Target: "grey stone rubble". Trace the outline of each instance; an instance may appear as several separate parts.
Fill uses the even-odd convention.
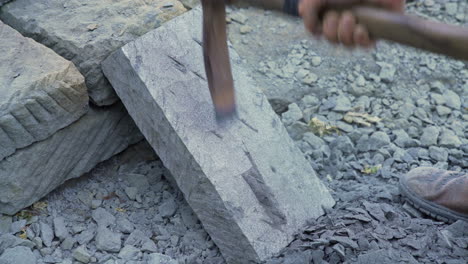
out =
[[[281,103],[276,108],[291,132],[293,125],[289,121],[293,115],[301,125],[307,126],[314,117],[339,130],[331,129],[321,137],[308,132],[298,136],[296,142],[337,199],[337,206],[324,217],[312,222],[310,228],[277,257],[267,263],[368,263],[465,263],[468,256],[465,242],[457,245],[451,241],[466,241],[468,237],[463,232],[456,235],[450,231],[450,225],[428,219],[404,202],[397,189],[399,176],[418,166],[430,166],[459,171],[468,172],[468,85],[468,66],[466,62],[461,62],[383,42],[379,42],[375,51],[365,53],[360,51],[349,52],[322,42],[306,40],[300,21],[274,16],[269,12],[246,9],[241,10],[233,9],[229,15],[250,18],[245,24],[231,19],[230,38],[235,49],[245,58],[244,64],[274,103]],[[411,1],[408,9],[409,13],[429,14],[434,18],[456,24],[468,25],[464,15],[468,9],[467,1],[450,1],[458,6],[458,17],[445,15],[443,9],[445,1],[432,1],[435,7],[428,10],[424,6],[428,1]],[[357,121],[346,118],[349,111],[382,119],[377,123],[368,122],[369,126],[359,125]],[[304,87],[300,79],[293,78],[299,71],[302,76],[311,72],[320,76],[319,81],[310,87]],[[351,108],[343,113],[336,110],[337,98],[349,98]],[[262,29],[253,34],[241,35],[237,30],[246,24]],[[311,59],[318,56],[323,59],[320,67],[312,67]],[[345,237],[357,243],[357,248],[347,241],[337,240],[336,236]],[[389,71],[382,73],[384,65]],[[449,109],[441,111],[439,105]],[[290,71],[293,77],[285,77]],[[289,62],[296,66],[288,67]]]
[[[0,178],[2,182],[0,186],[0,213],[9,214],[14,214],[20,210],[32,204],[45,195],[59,186],[67,180],[78,177],[89,171],[99,163],[122,151],[130,145],[143,139],[135,125],[121,105],[117,105],[107,109],[99,109],[91,108],[87,114],[71,125],[57,132],[49,138],[19,150],[9,157],[0,161]]]
[[[130,41],[159,26],[166,21],[182,13],[186,10],[178,0],[151,0],[136,3],[132,0],[115,1],[111,0],[90,0],[66,2],[59,0],[16,0],[0,9],[0,19],[26,36],[31,37],[52,49],[60,55],[73,62],[85,77],[90,96],[93,102],[98,105],[109,105],[119,101],[112,88],[102,74],[100,67],[100,62],[113,51]]]
[[[228,263],[244,263],[264,260],[274,255],[286,246],[308,221],[323,214],[323,208],[333,207],[333,200],[289,136],[262,93],[257,90],[251,79],[245,77],[245,73],[239,66],[239,59],[234,50],[230,51],[233,61],[233,73],[237,88],[238,112],[235,118],[219,126],[216,120],[204,74],[203,58],[200,43],[202,16],[201,10],[197,8],[168,22],[161,27],[126,45],[103,62],[103,71],[114,87],[141,130],[172,174],[185,197],[222,253]],[[173,204],[163,203],[164,217],[170,217],[175,211]]]
[[[0,160],[12,154],[18,149],[26,147],[34,143],[45,139],[60,129],[69,125],[86,113],[88,105],[88,97],[83,77],[72,63],[57,55],[51,50],[29,38],[24,37],[16,31],[0,21],[0,52],[1,56],[0,73],[0,133]]]
[[[0,263],[5,264],[36,264],[36,257],[29,248],[22,246],[17,246],[19,247],[10,248],[6,249],[2,255],[0,257]]]
[[[69,181],[46,197],[42,202],[47,204],[47,208],[39,210],[27,220],[27,239],[21,239],[17,237],[22,231],[0,236],[0,257],[3,257],[4,250],[25,247],[35,254],[38,264],[47,263],[110,263],[119,264],[134,263],[141,264],[212,263],[225,263],[220,253],[177,188],[165,179],[172,177],[159,160],[149,145],[143,142],[133,146],[127,150],[97,167],[88,176]],[[52,242],[49,246],[31,242],[41,240],[42,226],[50,226],[60,221],[62,232],[55,232]],[[177,206],[175,211],[171,217],[163,217],[163,203],[168,200],[173,200]],[[124,191],[127,187],[138,187],[137,200],[131,200]],[[95,210],[91,207],[90,199],[99,200],[103,203]],[[117,247],[110,246],[103,249],[99,243],[113,243],[118,243]],[[110,236],[101,240],[99,228],[104,230]],[[57,234],[66,234],[67,238],[61,239]],[[21,217],[13,215],[16,223]],[[118,241],[110,237],[119,236]]]

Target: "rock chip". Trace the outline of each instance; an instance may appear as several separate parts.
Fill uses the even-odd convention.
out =
[[[162,203],[159,208],[159,212],[162,217],[167,217],[165,218],[171,217],[174,215],[178,207],[177,203],[175,201],[173,198],[169,198]]]
[[[445,116],[449,115],[452,111],[450,108],[443,106],[436,106],[436,110],[439,116]]]
[[[53,220],[54,228],[54,232],[56,237],[57,237],[62,241],[68,237],[69,237],[69,233],[66,226],[65,221],[66,220],[62,217],[55,217]]]
[[[6,249],[0,257],[0,263],[3,264],[36,264],[36,257],[33,253],[30,248],[22,246],[19,246],[15,247]]]
[[[93,227],[94,228],[89,228],[81,232],[79,235],[75,236],[77,242],[81,245],[87,244],[88,243],[94,238],[96,233],[96,229]]]
[[[380,148],[388,145],[391,143],[390,138],[386,133],[381,131],[376,131],[378,132],[374,132],[369,138],[368,145],[369,143],[369,149],[372,150],[376,150],[380,149]]]
[[[310,131],[310,127],[305,123],[300,121],[296,121],[291,125],[286,127],[290,137],[294,140],[300,140],[303,136],[303,135],[309,131]]]
[[[7,248],[11,248],[19,246],[31,248],[31,249],[36,245],[31,241],[22,239],[13,235],[9,234],[2,234],[4,235],[0,235],[0,254],[2,254]]]
[[[433,146],[429,147],[429,154],[431,158],[437,161],[439,161],[444,162],[448,160],[448,155],[449,155],[448,151],[444,148],[436,147],[437,146]]]
[[[379,75],[382,81],[388,83],[393,82],[394,78],[395,78],[396,70],[395,66],[391,64],[383,62],[378,62],[377,64],[381,67]]]
[[[40,222],[41,237],[42,241],[46,247],[51,247],[52,241],[54,237],[54,233],[53,230],[50,225],[44,222]]]
[[[12,224],[12,218],[11,216],[3,215],[0,214],[0,234],[5,234],[10,232],[10,228]]]
[[[139,258],[140,250],[135,247],[131,245],[125,245],[120,251],[118,255],[119,258],[126,260],[138,260]]]
[[[452,130],[445,128],[444,128],[439,138],[439,144],[442,146],[450,148],[457,148],[461,146],[462,144],[461,140],[458,137]]]
[[[127,218],[123,217],[119,217],[120,218],[117,218],[116,225],[116,229],[125,234],[129,234],[130,233],[134,230],[134,226]]]
[[[135,187],[126,187],[124,190],[130,200],[135,200],[138,193],[138,189]]]
[[[343,95],[341,95],[336,98],[336,104],[333,110],[339,112],[346,112],[350,110],[351,110],[351,102],[348,97],[349,96]]]
[[[92,212],[92,216],[93,220],[97,223],[99,227],[107,227],[111,225],[114,225],[116,220],[115,216],[113,215],[103,208],[98,208]]]
[[[295,103],[288,105],[288,111],[282,114],[282,121],[286,126],[291,125],[295,122],[300,120],[303,118],[303,114],[302,111],[296,103]]]
[[[354,149],[354,145],[350,138],[346,136],[340,136],[330,143],[330,148],[332,149],[339,150],[346,154],[353,153]]]
[[[449,3],[445,3],[445,9],[448,14],[453,16],[454,15],[457,13],[458,7],[458,3],[448,2]]]
[[[154,241],[148,238],[144,240],[143,241],[141,246],[141,250],[145,252],[157,252],[158,250],[158,249]],[[172,244],[177,245],[177,243],[174,243]]]
[[[152,253],[154,254],[150,254],[147,261],[148,264],[177,264],[178,262],[169,256],[158,253]]]
[[[420,144],[423,146],[430,146],[437,145],[438,140],[440,132],[440,128],[434,126],[430,126],[423,129],[423,133],[421,137],[420,138]]]
[[[253,30],[252,27],[251,27],[247,25],[244,25],[240,27],[240,32],[241,34],[245,34],[249,33]]]
[[[135,229],[127,238],[124,243],[124,245],[130,245],[138,247],[141,246],[142,242],[147,239],[149,239],[141,230],[137,229]]]
[[[449,107],[458,110],[461,108],[461,100],[458,94],[450,90],[448,90],[443,94],[444,100],[445,98],[445,104]]]
[[[78,261],[82,263],[89,263],[91,259],[91,255],[86,248],[86,247],[87,246],[83,245],[74,250],[72,254],[73,258]]]
[[[65,250],[71,250],[74,246],[76,242],[76,240],[71,236],[69,236],[65,238],[61,244],[61,248]]]
[[[119,252],[121,248],[122,243],[121,240],[121,234],[117,232],[113,232],[109,229],[104,227],[99,227],[97,232],[96,239],[96,246],[99,250],[111,252]]]
[[[13,234],[15,234],[19,232],[26,226],[27,222],[25,219],[23,219],[13,222],[9,228],[9,232]]]

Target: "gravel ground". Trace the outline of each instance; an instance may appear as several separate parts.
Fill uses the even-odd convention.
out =
[[[337,205],[324,216],[314,221],[280,254],[266,263],[465,263],[468,258],[468,223],[460,221],[448,224],[423,216],[403,200],[398,190],[398,178],[413,168],[425,166],[468,172],[468,64],[381,41],[374,51],[350,51],[308,38],[298,20],[257,10],[243,9],[229,11],[231,40],[235,48],[245,59],[245,65],[263,89],[288,130],[337,201]],[[0,233],[11,233],[0,236],[0,260],[20,256],[24,261],[36,259],[40,263],[224,263],[220,253],[171,181],[170,175],[147,145],[142,143],[96,168],[89,175],[69,182],[32,207],[13,217],[0,216]],[[468,25],[468,1],[410,1],[409,12],[456,24]],[[12,236],[27,238],[23,240]]]

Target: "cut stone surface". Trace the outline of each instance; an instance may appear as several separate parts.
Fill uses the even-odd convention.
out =
[[[60,129],[69,125],[86,113],[88,106],[88,96],[83,77],[72,63],[62,58],[53,51],[29,38],[25,38],[19,33],[0,21],[0,146],[0,160],[14,153],[17,149],[26,147],[38,141],[44,140]]]
[[[183,6],[178,0],[152,0],[136,2],[132,0],[89,0],[75,1],[49,0],[17,0],[1,8],[0,17],[3,21],[19,31],[24,35],[30,37],[51,48],[66,59],[73,61],[78,68],[85,77],[91,99],[98,105],[110,105],[118,100],[117,96],[103,75],[100,66],[101,61],[118,48],[132,40],[159,26],[166,21],[186,11]]]
[[[316,218],[324,213],[322,207],[330,207],[335,204],[328,191],[319,180],[299,149],[295,145],[265,97],[257,88],[240,66],[240,59],[234,50],[230,50],[238,102],[238,113],[236,117],[222,124],[217,124],[204,72],[202,49],[200,45],[202,14],[200,9],[196,8],[120,49],[103,62],[103,70],[139,127],[171,173],[188,202],[229,263],[245,263],[264,260],[277,253],[291,242],[295,234],[311,219]]]
[[[69,179],[78,177],[89,171],[99,163],[126,149],[129,145],[140,141],[142,137],[134,123],[121,104],[104,110],[91,108],[88,113],[72,125],[57,132],[49,138],[17,151],[12,155],[0,161],[0,205],[0,213],[9,214],[14,214],[23,208],[32,204]]]

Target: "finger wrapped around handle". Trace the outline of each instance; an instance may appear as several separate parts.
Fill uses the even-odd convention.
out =
[[[385,10],[374,5],[372,5],[372,1],[364,0],[322,0],[322,9],[317,12],[317,17],[321,19],[326,11],[333,10],[342,11],[347,10],[351,11],[356,17],[358,23],[363,25],[368,29],[370,36],[376,39],[383,39],[424,50],[449,56],[457,59],[468,60],[468,28],[459,26],[450,25],[438,22],[430,21],[414,16],[407,15],[397,12]],[[268,9],[282,11],[291,15],[298,16],[298,7],[301,0],[228,0],[228,2],[241,3]]]
[[[357,18],[358,23],[364,25],[368,30],[371,36],[378,39],[383,39],[432,52],[446,55],[457,59],[468,60],[468,28],[440,23],[441,22],[430,21],[414,16],[410,16],[392,12],[384,11],[379,9],[366,7],[356,7],[351,10]]]

